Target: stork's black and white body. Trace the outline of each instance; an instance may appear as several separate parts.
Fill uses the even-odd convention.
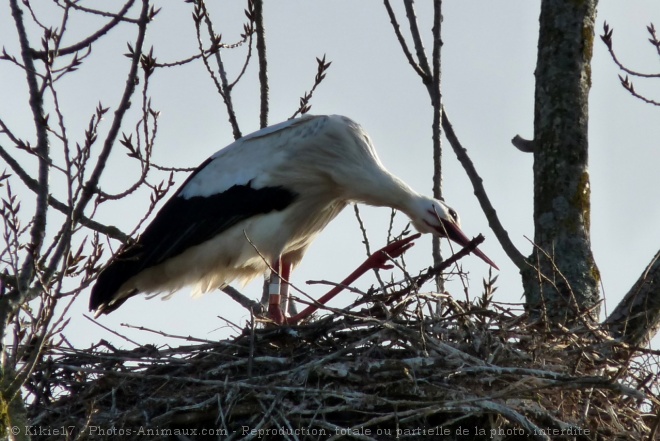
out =
[[[406,213],[417,231],[447,237],[464,246],[469,240],[461,231],[458,214],[442,202],[420,195],[386,170],[381,163],[367,134],[358,124],[343,116],[327,116],[306,116],[275,125],[245,136],[212,156],[194,172],[163,207],[135,244],[126,247],[100,275],[91,295],[90,308],[99,314],[113,311],[131,296],[140,293],[172,293],[187,285],[194,285],[194,292],[202,293],[222,287],[233,281],[246,282],[272,268],[277,272],[270,281],[288,280],[290,270],[298,264],[312,241],[347,204],[354,202],[391,207]],[[281,287],[275,282],[271,288],[271,314],[277,322],[284,322],[278,307]],[[400,254],[411,245],[406,242],[387,250]],[[476,254],[488,263],[496,265],[477,249]]]

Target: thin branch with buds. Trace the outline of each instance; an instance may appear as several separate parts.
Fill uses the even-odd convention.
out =
[[[621,85],[633,96],[649,104],[660,106],[660,102],[649,98],[642,94],[638,93],[635,89],[633,82],[629,79],[629,75],[641,78],[660,78],[660,73],[654,73],[652,74],[640,72],[626,67],[618,58],[613,48],[613,29],[605,22],[603,26],[603,33],[600,38],[606,46],[611,57],[614,62],[621,70],[627,74],[626,76],[619,75]],[[660,55],[660,39],[658,39],[654,25],[652,23],[646,27],[650,35],[649,42],[655,49],[657,54]]]

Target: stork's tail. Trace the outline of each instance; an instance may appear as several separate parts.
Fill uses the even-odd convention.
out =
[[[140,263],[135,260],[123,259],[120,257],[112,262],[110,265],[101,272],[92,290],[89,305],[89,309],[95,313],[95,317],[112,312],[119,307],[129,298],[138,293],[137,289],[127,293],[119,293],[120,287],[128,280],[139,272],[141,268]]]

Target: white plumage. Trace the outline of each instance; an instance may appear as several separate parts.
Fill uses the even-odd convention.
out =
[[[125,248],[100,276],[92,292],[90,308],[98,313],[108,313],[120,306],[127,298],[138,293],[171,293],[187,285],[195,285],[195,292],[202,293],[222,287],[235,280],[246,282],[268,270],[265,259],[287,279],[291,268],[297,265],[316,236],[348,203],[355,202],[395,208],[407,214],[418,231],[448,237],[464,246],[469,241],[461,231],[458,214],[442,202],[420,195],[383,167],[367,134],[358,124],[343,116],[306,116],[281,123],[245,136],[215,154],[198,168],[163,207],[135,244]],[[279,288],[273,288],[271,303],[279,304]],[[488,263],[496,266],[477,249],[476,254]]]

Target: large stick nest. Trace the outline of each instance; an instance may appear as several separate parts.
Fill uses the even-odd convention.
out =
[[[310,440],[347,439],[367,440],[410,439],[471,440],[475,439],[536,440],[631,440],[652,439],[658,426],[657,361],[655,354],[630,350],[608,339],[599,330],[585,328],[552,332],[503,306],[479,299],[475,302],[457,302],[446,296],[413,294],[391,305],[366,311],[337,313],[298,327],[247,326],[240,335],[226,340],[173,347],[144,346],[127,352],[104,343],[87,350],[52,349],[28,386],[31,425],[61,430],[37,435],[37,439],[103,439],[119,437],[129,440],[264,439]]]

